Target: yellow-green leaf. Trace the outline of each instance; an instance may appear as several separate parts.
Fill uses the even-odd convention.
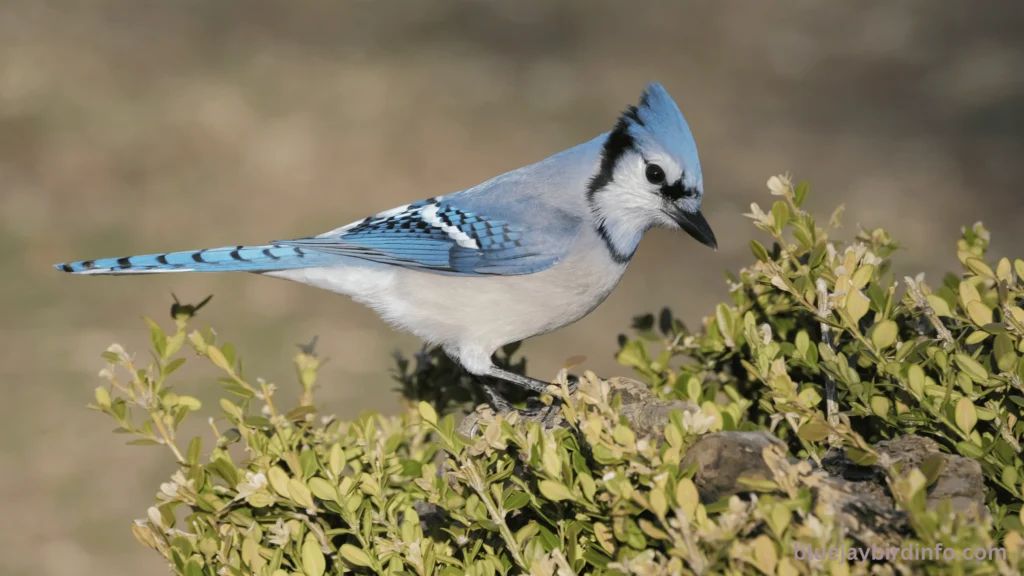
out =
[[[920,365],[915,363],[911,365],[908,371],[908,382],[912,391],[919,396],[923,395],[925,383],[925,375],[923,370]]]
[[[326,501],[339,501],[337,490],[334,484],[323,478],[317,477],[313,477],[308,482],[308,486],[310,490],[316,497]]]
[[[870,401],[872,412],[879,417],[883,417],[887,415],[891,406],[891,401],[887,397],[879,395],[880,396],[873,396]]]
[[[961,397],[956,406],[955,413],[955,420],[958,427],[966,433],[970,433],[973,429],[977,421],[977,415],[974,404],[967,397]]]
[[[874,265],[866,264],[855,271],[851,278],[851,282],[856,289],[860,290],[864,288],[871,279],[874,272]]]
[[[551,501],[572,500],[573,496],[571,491],[567,487],[560,483],[550,480],[543,480],[539,482],[539,487],[540,491],[544,497]]]
[[[865,316],[869,310],[870,302],[867,297],[863,295],[860,291],[854,290],[847,296],[846,303],[846,309],[855,323]]]
[[[968,258],[966,262],[966,266],[977,275],[989,278],[995,278],[995,275],[990,267],[981,259],[975,257],[973,258]]]
[[[233,369],[221,351],[215,346],[211,345],[207,347],[206,352],[212,363],[219,368],[229,373],[233,374]]]
[[[777,552],[774,545],[768,536],[762,534],[755,539],[753,545],[753,554],[756,566],[761,572],[768,576],[775,576],[775,572],[778,561]]]
[[[332,475],[336,477],[340,475],[346,463],[343,450],[340,443],[334,443],[331,448],[328,459],[328,466]]]
[[[178,405],[187,407],[193,411],[198,411],[201,407],[201,403],[198,399],[191,396],[183,395],[178,396]]]
[[[658,517],[662,517],[666,514],[668,507],[667,500],[664,491],[659,488],[655,488],[651,490],[648,498],[651,509]]]
[[[757,259],[763,262],[769,262],[771,259],[769,254],[767,250],[761,243],[756,240],[750,240],[750,246],[751,250]]]
[[[326,560],[324,556],[319,543],[316,538],[312,533],[308,533],[306,536],[301,548],[302,568],[304,576],[323,576],[326,568]]]
[[[343,544],[339,551],[340,555],[348,562],[357,566],[370,567],[372,563],[367,553],[351,544]]]
[[[886,348],[894,344],[897,337],[898,331],[897,325],[894,321],[887,319],[875,325],[871,336],[873,344],[880,349]]]
[[[975,345],[980,343],[987,339],[990,336],[987,332],[980,330],[972,332],[965,340],[966,345]]]
[[[980,301],[981,299],[979,292],[973,284],[965,280],[960,282],[958,289],[961,303],[961,305],[965,307],[972,301]]]
[[[974,300],[966,304],[967,313],[972,321],[979,326],[983,326],[992,322],[993,320],[993,310],[979,300]]]
[[[96,388],[95,393],[95,398],[97,406],[102,407],[109,407],[111,404],[110,395],[108,391],[105,387],[100,386]]]
[[[949,317],[953,315],[947,302],[939,296],[934,294],[928,294],[926,297],[927,302],[935,313],[939,316]]]
[[[291,497],[288,490],[288,486],[290,478],[284,470],[278,466],[272,466],[267,473],[267,477],[272,488],[280,495],[287,498]]]
[[[594,532],[599,544],[607,553],[612,554],[614,553],[615,549],[613,534],[610,528],[599,522],[594,522]]]
[[[846,449],[846,455],[851,461],[860,466],[872,466],[877,460],[877,456],[860,449],[851,447]]]
[[[801,425],[797,433],[800,438],[810,442],[818,442],[828,437],[830,433],[830,429],[827,424],[819,421],[811,421]]]
[[[437,421],[437,414],[433,407],[428,403],[424,401],[419,402],[418,410],[420,415],[423,420],[431,424],[436,425]]]
[[[699,494],[693,482],[688,478],[684,478],[679,481],[677,486],[675,495],[677,504],[688,518],[693,518],[698,505],[700,504]]]
[[[613,439],[619,444],[626,447],[632,447],[635,443],[635,434],[627,426],[619,425],[613,429]]]
[[[981,364],[969,356],[959,353],[954,355],[954,359],[963,372],[967,374],[972,380],[979,383],[987,381],[988,377],[988,372]]]
[[[996,271],[996,275],[998,279],[1003,280],[1010,284],[1013,282],[1012,267],[1008,259],[1004,257],[998,263]]]
[[[310,508],[314,506],[311,490],[298,479],[290,479],[287,484],[287,490],[292,500],[306,508]]]

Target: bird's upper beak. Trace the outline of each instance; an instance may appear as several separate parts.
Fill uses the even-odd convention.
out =
[[[690,212],[677,208],[669,214],[672,218],[682,229],[699,242],[713,249],[717,250],[717,242],[714,233],[706,219],[700,211]]]

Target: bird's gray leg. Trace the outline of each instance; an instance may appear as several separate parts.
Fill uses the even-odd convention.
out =
[[[533,391],[541,393],[545,393],[550,383],[517,374],[492,366],[488,371],[488,375],[504,380]]]
[[[506,414],[516,409],[510,403],[498,393],[494,387],[482,381],[478,380],[478,382],[482,387],[485,393],[488,397],[494,410],[499,414]]]

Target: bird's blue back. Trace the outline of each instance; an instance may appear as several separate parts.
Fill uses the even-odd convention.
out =
[[[608,158],[609,133],[536,163],[502,175],[461,192],[434,197],[384,212],[315,237],[278,241],[258,246],[227,246],[221,248],[84,261],[55,265],[61,271],[88,274],[121,274],[190,271],[239,271],[262,272],[299,268],[339,266],[396,266],[439,274],[468,276],[529,274],[546,269],[563,260],[583,226],[591,224],[591,207],[588,203],[588,191]],[[638,107],[630,107],[620,121],[637,147],[660,151],[679,158],[679,163],[692,169],[686,175],[700,186],[699,162],[688,126],[672,99],[659,84],[649,84]]]

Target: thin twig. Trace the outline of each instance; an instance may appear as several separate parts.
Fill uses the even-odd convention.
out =
[[[818,304],[817,313],[820,320],[820,327],[822,340],[828,349],[834,354],[835,350],[832,344],[831,328],[823,319],[829,315],[829,305],[827,285],[824,279],[818,278],[816,286]],[[824,372],[826,380],[825,384],[827,420],[831,428],[835,429],[839,424],[838,413],[838,396],[836,382],[828,372]],[[828,443],[831,448],[838,448],[841,444],[841,440],[837,433],[829,432]]]

